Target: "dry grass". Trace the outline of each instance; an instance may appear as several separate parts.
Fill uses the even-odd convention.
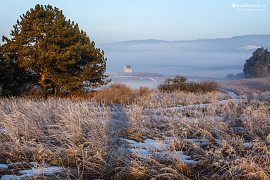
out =
[[[161,108],[173,107],[181,105],[186,106],[186,105],[201,104],[213,103],[218,101],[221,100],[228,99],[229,97],[228,95],[220,92],[195,93],[189,92],[177,91],[169,93],[161,92],[157,90],[147,96],[146,95],[142,101],[138,101],[137,104],[139,104],[144,107],[153,108],[158,108],[163,107]]]
[[[222,83],[222,86],[229,89],[233,89],[242,94],[252,94],[260,92],[269,91],[270,87],[270,77],[267,77],[263,78],[255,78],[238,80],[230,81]]]
[[[98,102],[105,103],[106,105],[119,104],[125,105],[134,103],[138,98],[139,97],[147,96],[150,92],[151,91],[147,88],[143,88],[142,86],[139,90],[135,90],[131,88],[126,85],[122,84],[114,84],[106,88],[100,90],[95,93],[94,94],[93,99]]]
[[[270,121],[270,105],[268,100],[246,99],[242,99],[240,103],[236,103],[233,101],[228,101],[223,104],[214,104],[205,108],[200,108],[195,111],[191,109],[180,111],[165,108],[170,107],[174,104],[177,104],[177,99],[184,99],[192,95],[187,93],[185,97],[178,94],[164,94],[170,97],[173,103],[166,106],[159,104],[160,98],[159,94],[151,94],[152,98],[144,99],[142,105],[135,104],[130,107],[131,109],[128,115],[132,120],[132,127],[129,128],[129,133],[135,132],[130,139],[141,141],[141,136],[156,139],[164,139],[173,137],[175,143],[170,146],[174,150],[181,150],[199,162],[193,166],[180,166],[175,163],[178,159],[171,159],[161,160],[160,158],[152,157],[151,161],[156,161],[170,168],[169,173],[162,173],[157,165],[151,166],[151,162],[144,160],[144,167],[152,166],[151,167],[151,172],[155,171],[159,173],[161,179],[175,179],[179,178],[204,179],[268,179],[270,171],[269,165]],[[207,144],[202,146],[195,143],[189,143],[183,139],[199,139],[206,140]],[[217,95],[215,100],[225,98],[227,96]],[[191,94],[197,98],[201,97],[201,94]],[[147,110],[154,108],[159,109],[158,111]],[[201,102],[207,101],[203,97]],[[189,102],[193,104],[192,97]],[[185,171],[179,171],[179,169],[185,169]],[[209,94],[204,97],[208,99]],[[156,174],[151,174],[152,178]],[[258,94],[255,97],[262,96]]]
[[[186,93],[182,92],[164,93],[153,91],[148,95],[140,97],[137,90],[136,101],[126,100],[120,103],[125,105],[113,105],[109,103],[110,107],[89,100],[61,99],[43,99],[13,98],[9,99],[5,98],[0,100],[0,127],[5,130],[0,134],[0,161],[16,161],[27,162],[31,161],[46,162],[52,165],[59,165],[71,169],[69,173],[70,178],[87,179],[94,178],[117,179],[257,179],[269,179],[270,171],[270,109],[269,92],[258,92],[248,98],[243,95],[240,104],[230,100],[222,104],[214,103],[220,100],[229,99],[228,95],[219,92],[199,93]],[[129,145],[120,138],[126,138],[141,142],[147,137],[161,141],[170,139],[170,146],[167,152],[181,151],[198,163],[190,165],[175,157],[155,156],[142,157],[135,153],[131,153],[128,149]],[[169,108],[179,105],[188,105],[201,103],[212,103],[212,105],[200,108],[179,110]],[[116,94],[127,93],[122,86]],[[98,101],[105,98],[108,89],[102,91],[102,97]],[[203,140],[204,144],[200,144],[189,139]],[[111,99],[107,102],[120,102]]]
[[[23,161],[29,162],[31,161],[46,162],[53,165],[62,165],[68,167],[76,168],[78,177],[81,177],[81,172],[89,173],[95,176],[100,176],[103,172],[103,168],[105,164],[104,157],[107,147],[108,112],[108,108],[104,107],[92,102],[85,101],[59,100],[54,99],[42,100],[35,100],[20,98],[15,98],[11,99],[2,99],[0,102],[0,126],[6,130],[1,135],[0,156],[4,159],[12,162]]]

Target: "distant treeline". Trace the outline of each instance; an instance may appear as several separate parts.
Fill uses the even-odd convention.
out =
[[[245,78],[245,74],[242,72],[234,74],[233,73],[229,73],[225,78],[228,80],[233,80],[244,79]]]

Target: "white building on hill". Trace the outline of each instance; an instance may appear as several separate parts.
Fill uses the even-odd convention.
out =
[[[130,65],[125,65],[123,69],[123,72],[126,73],[132,73],[133,71]]]

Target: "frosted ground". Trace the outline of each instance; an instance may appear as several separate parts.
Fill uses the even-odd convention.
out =
[[[270,113],[270,97],[268,91],[254,91],[248,94],[239,92],[235,94],[236,89],[228,91],[225,86],[222,91],[210,93],[186,93],[182,92],[162,93],[154,90],[147,96],[139,99],[131,105],[119,105],[107,106],[88,100],[56,99],[38,100],[24,98],[0,99],[0,125],[1,129],[0,138],[1,143],[0,150],[0,178],[22,178],[29,177],[53,179],[72,179],[76,178],[81,179],[268,179],[269,175]]]

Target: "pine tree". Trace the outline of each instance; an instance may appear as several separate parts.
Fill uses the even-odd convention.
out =
[[[36,76],[38,85],[45,90],[52,88],[54,95],[60,94],[60,89],[71,91],[81,89],[83,81],[89,81],[91,87],[97,87],[106,84],[105,78],[106,60],[104,57],[104,52],[97,48],[95,48],[95,43],[89,39],[85,32],[79,29],[78,24],[66,19],[62,12],[58,9],[49,5],[45,6],[40,5],[36,5],[34,9],[31,9],[21,16],[11,32],[11,40],[5,37],[3,38],[6,43],[6,48],[5,55],[9,52],[16,52],[17,56],[16,63],[26,71],[30,71]]]

